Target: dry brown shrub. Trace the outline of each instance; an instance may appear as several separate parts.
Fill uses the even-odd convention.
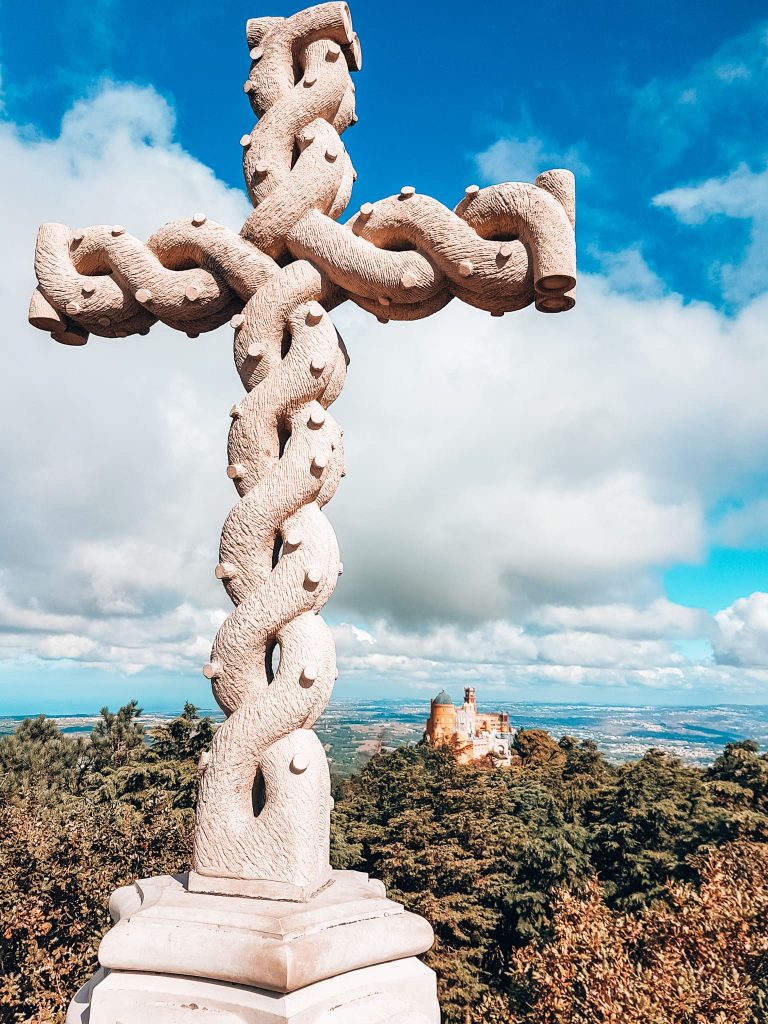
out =
[[[51,809],[29,801],[0,806],[0,1021],[21,1024],[62,1024],[70,998],[97,966],[96,952],[101,937],[110,925],[107,903],[111,890],[140,876],[179,870],[187,860],[191,822],[168,807],[157,805],[151,815],[144,815],[125,803],[96,804],[74,798]]]
[[[472,1018],[472,1022],[504,1021],[508,1024],[763,1024],[768,1020],[765,999],[768,988],[768,845],[744,843],[725,846],[701,863],[701,885],[697,888],[681,884],[668,886],[668,902],[658,902],[636,914],[619,914],[606,907],[596,880],[585,897],[563,892],[555,902],[554,937],[550,944],[532,944],[513,955],[509,973],[513,991],[528,994],[527,1009],[502,1015],[499,997],[489,997]]]

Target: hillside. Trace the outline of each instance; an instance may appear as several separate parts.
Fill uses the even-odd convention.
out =
[[[391,895],[431,920],[438,939],[427,960],[439,973],[443,1013],[450,1024],[766,1024],[768,989],[768,759],[752,741],[729,742],[709,768],[686,765],[670,754],[652,750],[634,762],[611,764],[590,739],[554,738],[542,730],[518,730],[514,743],[522,764],[509,771],[457,765],[449,751],[415,745],[376,755],[351,778],[336,778],[332,854],[335,867],[362,869],[384,880]],[[184,870],[189,859],[197,758],[209,744],[214,724],[188,705],[180,717],[154,728],[148,744],[134,703],[100,716],[89,739],[66,736],[50,719],[30,719],[0,741],[0,869],[4,882],[0,894],[0,1019],[12,1022],[61,1022],[67,999],[94,968],[97,942],[109,925],[106,907],[110,890],[141,875]]]

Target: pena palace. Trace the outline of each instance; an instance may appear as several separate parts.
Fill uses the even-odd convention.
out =
[[[448,745],[453,749],[459,762],[466,763],[488,757],[501,764],[511,765],[513,759],[512,736],[509,725],[509,715],[505,713],[478,713],[474,688],[469,687],[464,690],[464,703],[460,706],[455,705],[444,689],[431,702],[430,716],[427,721],[425,736],[428,743],[434,746]]]

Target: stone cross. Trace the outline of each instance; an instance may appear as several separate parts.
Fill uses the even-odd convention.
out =
[[[331,872],[329,861],[330,784],[326,756],[312,727],[327,704],[337,672],[333,637],[320,615],[342,569],[336,539],[323,510],[344,476],[343,433],[328,411],[343,386],[349,359],[328,312],[349,299],[385,322],[425,318],[456,297],[495,316],[533,304],[544,313],[571,309],[575,284],[574,181],[568,170],[547,170],[532,184],[470,185],[454,211],[407,185],[395,196],[365,204],[346,223],[340,224],[356,175],[340,136],[356,119],[351,72],[361,69],[360,48],[346,4],[335,0],[284,18],[258,18],[246,24],[251,66],[244,88],[258,122],[241,140],[245,181],[254,209],[237,235],[201,214],[165,225],[144,244],[119,225],[75,229],[48,223],[38,231],[30,322],[65,345],[84,345],[90,334],[111,338],[147,333],[158,320],[193,337],[229,322],[234,329],[234,358],[246,394],[231,407],[227,473],[240,497],[223,524],[217,573],[235,607],[216,636],[205,674],[226,717],[201,761],[192,868],[188,875],[144,879],[114,892],[109,906],[116,923],[98,948],[101,967],[71,1002],[66,1024],[144,1024],[149,1021],[272,1024],[438,1024],[434,974],[415,958],[433,943],[429,924],[385,896],[382,884],[355,872]]]
[[[254,208],[238,234],[199,214],[165,225],[144,244],[119,225],[73,229],[48,223],[39,230],[35,262],[38,284],[31,302],[29,321],[63,344],[84,345],[90,334],[112,338],[146,333],[158,320],[193,337],[229,322],[234,329],[234,359],[245,393],[231,408],[227,473],[240,497],[224,523],[216,572],[235,607],[217,633],[205,674],[226,717],[201,765],[190,891],[297,901],[307,901],[329,883],[330,785],[325,752],[312,728],[328,702],[337,672],[332,634],[320,615],[342,570],[335,534],[322,511],[344,476],[343,432],[328,411],[344,385],[348,358],[328,312],[349,299],[383,321],[426,318],[456,297],[495,316],[533,304],[542,312],[563,312],[575,305],[574,176],[566,170],[547,170],[531,184],[470,185],[453,212],[408,184],[397,195],[367,203],[341,224],[356,174],[340,135],[355,122],[355,88],[349,73],[361,69],[361,50],[346,3],[330,1],[286,18],[258,18],[246,24],[251,67],[244,89],[258,123],[241,139],[245,183]]]

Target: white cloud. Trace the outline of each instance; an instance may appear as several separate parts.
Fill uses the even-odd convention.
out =
[[[730,509],[721,517],[716,526],[715,535],[718,542],[726,546],[738,547],[743,546],[747,547],[768,546],[768,498],[759,497],[735,508]]]
[[[721,279],[725,298],[730,301],[741,302],[764,292],[768,281],[768,167],[756,172],[752,171],[746,164],[740,164],[734,171],[722,177],[708,179],[692,185],[675,188],[655,196],[653,202],[656,206],[668,208],[685,224],[697,225],[717,216],[750,220],[750,239],[740,259],[732,264],[717,258],[713,264],[714,271]]]
[[[145,237],[166,221],[202,208],[215,220],[237,229],[249,210],[243,194],[229,188],[173,141],[174,116],[169,104],[151,89],[108,84],[89,100],[81,101],[65,116],[58,139],[33,139],[8,123],[0,125],[3,189],[16,200],[6,205],[6,254],[0,290],[10,329],[3,334],[7,363],[15,372],[3,406],[7,425],[0,441],[0,461],[7,491],[0,541],[3,571],[0,611],[9,655],[76,658],[85,663],[129,671],[145,665],[190,669],[205,660],[226,599],[211,573],[216,561],[217,535],[213,523],[221,522],[233,499],[224,472],[228,406],[241,387],[228,357],[232,336],[223,330],[193,342],[158,325],[149,336],[122,343],[93,338],[83,350],[64,349],[26,325],[26,308],[34,281],[32,261],[37,224],[46,219],[78,224],[121,221],[136,236]]]
[[[601,278],[611,291],[630,294],[636,299],[661,298],[669,291],[664,282],[649,266],[639,245],[633,245],[617,251],[604,251],[592,246],[589,253],[599,265]]]
[[[106,83],[90,98],[77,102],[63,119],[59,136],[52,140],[23,136],[12,122],[0,125],[0,144],[4,157],[2,174],[6,195],[27,199],[6,204],[4,211],[5,227],[17,237],[33,241],[37,223],[46,220],[70,224],[122,222],[131,233],[144,238],[167,220],[188,216],[203,203],[210,218],[237,228],[248,211],[245,196],[219,182],[211,170],[189,155],[173,139],[175,116],[167,101],[150,87]]]
[[[601,633],[577,631],[543,637],[540,642],[540,652],[543,660],[556,665],[571,665],[583,668],[646,669],[658,670],[671,664],[682,664],[684,659],[665,642],[608,637]]]
[[[768,668],[768,593],[756,592],[747,597],[739,599],[729,607],[717,613],[715,617],[716,629],[713,640],[713,644],[717,660],[724,664],[754,668]]]
[[[675,641],[708,633],[707,617],[661,600],[656,572],[669,563],[700,558],[707,543],[706,510],[720,495],[737,493],[746,478],[767,468],[768,410],[763,400],[768,351],[761,339],[768,299],[755,300],[733,319],[650,286],[640,255],[624,259],[620,275],[583,277],[575,312],[550,318],[530,310],[497,320],[455,303],[426,323],[380,325],[357,309],[344,307],[334,315],[352,355],[347,390],[333,410],[345,430],[349,474],[327,512],[338,530],[346,569],[327,616],[355,623],[336,628],[342,674],[384,688],[393,679],[432,689],[438,679],[500,687],[540,684],[663,687],[765,685],[759,675],[736,677],[731,667],[696,664],[681,658]],[[235,494],[225,477],[227,412],[239,392],[228,329],[192,341],[156,326],[150,336],[64,349],[25,325],[36,225],[46,218],[77,224],[119,221],[141,237],[166,221],[198,209],[236,229],[247,212],[245,200],[174,143],[172,113],[152,90],[111,86],[67,115],[58,140],[23,140],[11,124],[0,127],[0,186],[11,196],[0,297],[8,325],[2,336],[14,380],[3,405],[8,424],[0,436],[0,467],[6,487],[0,553],[4,570],[0,595],[0,654],[7,659],[64,658],[103,670],[197,672],[228,603],[213,575],[220,526]]]
[[[648,590],[652,567],[700,558],[706,543],[705,511],[720,495],[736,493],[747,478],[765,468],[768,416],[761,394],[768,353],[758,339],[768,302],[763,299],[732,320],[703,305],[686,305],[676,296],[638,301],[628,293],[616,294],[602,279],[585,277],[580,285],[578,307],[567,317],[542,318],[529,310],[499,322],[453,304],[426,325],[371,325],[355,310],[341,310],[336,317],[353,353],[347,389],[336,409],[347,434],[349,474],[328,512],[339,530],[346,568],[335,601],[366,616],[399,614],[403,622],[436,618],[483,620],[524,613],[533,604],[646,600],[659,595]]]
[[[195,672],[208,657],[211,638],[227,613],[224,607],[199,607],[185,601],[155,615],[151,606],[142,608],[140,614],[115,608],[110,615],[103,617],[88,615],[61,616],[41,611],[35,608],[19,608],[0,590],[0,647],[8,660],[33,658],[78,660],[83,666],[122,672],[134,672],[144,668],[160,668],[174,671]]]
[[[42,638],[37,645],[37,652],[43,657],[55,659],[77,659],[91,653],[96,647],[96,643],[89,638],[72,634],[60,634]]]
[[[532,610],[530,620],[537,626],[570,630],[577,629],[596,631],[612,637],[652,639],[660,637],[671,639],[699,637],[706,632],[708,615],[700,609],[684,607],[659,597],[643,607],[623,603],[575,606],[546,606]]]
[[[504,135],[475,157],[475,161],[484,182],[515,181],[534,181],[537,175],[553,167],[566,167],[582,179],[589,174],[589,168],[580,155],[577,146],[563,149],[540,137],[522,129],[514,134]]]
[[[347,623],[334,627],[341,676],[348,682],[367,682],[375,693],[403,684],[421,694],[433,693],[444,685],[455,698],[464,686],[477,685],[486,700],[496,691],[529,700],[532,686],[544,698],[549,688],[570,690],[573,700],[585,699],[579,694],[602,690],[609,701],[628,693],[636,700],[643,691],[653,691],[663,701],[663,693],[689,694],[691,701],[703,691],[732,701],[763,696],[768,686],[768,672],[763,662],[745,659],[744,664],[731,659],[692,661],[685,658],[670,640],[678,631],[694,632],[692,624],[684,622],[689,614],[698,617],[696,632],[716,635],[721,627],[710,615],[657,601],[633,616],[630,610],[603,607],[583,616],[585,622],[602,611],[617,630],[623,616],[629,637],[607,636],[600,624],[597,630],[545,628],[549,610],[538,609],[529,628],[512,627],[508,622],[493,622],[469,629],[456,625],[429,628],[421,631],[400,630],[383,621],[375,622],[363,637]],[[654,620],[657,624],[654,638],[637,639],[641,627],[652,631]],[[673,622],[665,640],[665,622]]]
[[[545,616],[534,615],[535,624],[530,630],[502,621],[494,621],[469,629],[454,624],[434,627],[419,631],[400,630],[384,620],[376,621],[362,639],[349,624],[341,624],[334,629],[340,661],[345,668],[357,671],[364,669],[380,670],[384,664],[410,672],[430,666],[440,673],[506,676],[507,672],[539,664],[548,667],[553,664],[594,668],[639,669],[681,664],[682,659],[672,646],[664,641],[610,636],[599,627],[595,630],[567,629],[563,630],[542,628]]]
[[[654,197],[654,205],[670,208],[684,224],[700,224],[709,217],[718,214],[739,218],[752,218],[765,215],[768,208],[768,168],[758,172],[752,172],[747,165],[742,163],[729,174],[719,178],[711,178],[692,186],[675,188]]]

